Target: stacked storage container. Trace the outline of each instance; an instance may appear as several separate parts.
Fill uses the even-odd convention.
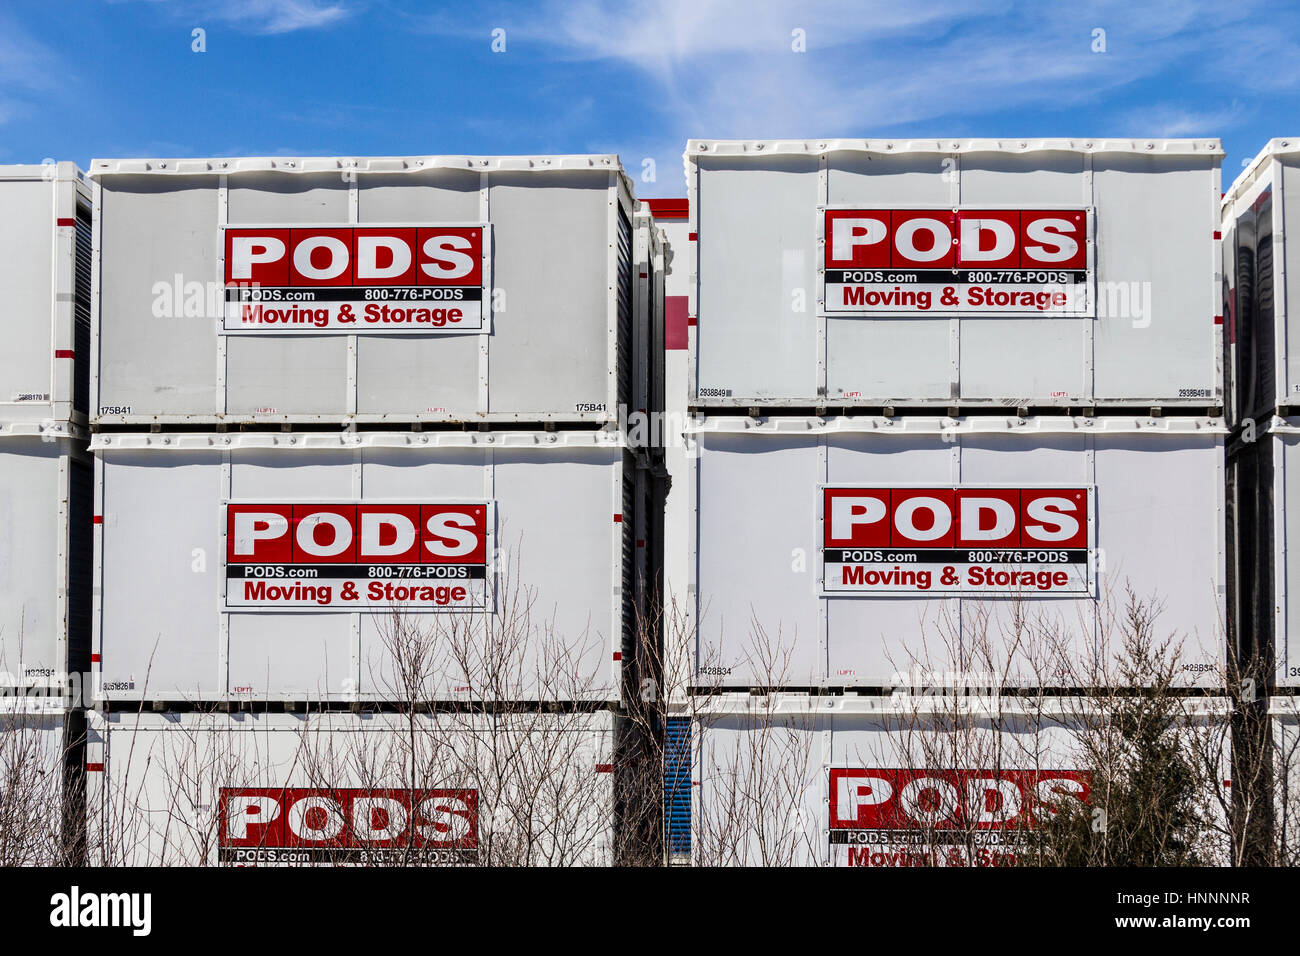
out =
[[[6,863],[49,863],[73,861],[81,808],[81,766],[84,760],[84,718],[79,697],[89,668],[91,471],[85,440],[90,288],[90,189],[81,172],[70,162],[0,167],[0,206],[5,214],[0,230],[0,289],[4,289],[9,324],[0,367],[0,705],[0,765],[14,790],[29,788],[18,800],[34,810],[27,828],[13,827],[5,846],[16,849]]]
[[[727,775],[761,789],[818,784],[824,797],[832,770],[893,769],[985,780],[1000,767],[1075,779],[1082,768],[1064,746],[1048,746],[1046,763],[908,764],[895,733],[871,716],[884,707],[909,709],[914,726],[940,733],[923,700],[932,694],[1034,700],[1119,686],[1127,594],[1161,610],[1154,629],[1182,640],[1176,682],[1191,692],[1222,686],[1225,580],[1222,350],[1218,228],[1220,143],[1212,140],[1100,140],[689,142],[686,153],[689,206],[689,454],[683,457],[686,521],[668,524],[666,601],[686,609],[678,655],[689,662],[689,685],[675,700],[675,773],[668,799],[691,793],[696,835],[738,796],[717,785]],[[726,723],[745,697],[773,700],[795,694],[794,710],[815,715],[845,708],[803,781],[763,783],[714,753],[766,753],[793,740],[768,705],[748,704],[740,726]],[[819,805],[808,861],[836,863],[827,802]],[[892,756],[871,763],[835,749],[840,737],[868,736]],[[1022,729],[996,705],[992,754],[1012,749]],[[830,733],[819,715],[807,730]]]
[[[615,156],[94,161],[97,280],[92,416],[96,473],[95,656],[101,683],[91,742],[106,856],[124,861],[269,862],[335,859],[497,862],[556,822],[504,803],[564,781],[571,785],[583,844],[539,850],[532,862],[608,861],[613,848],[615,718],[626,691],[644,563],[647,486],[621,429],[629,408],[647,400],[657,244],[649,217],[635,214],[629,183]],[[170,785],[206,753],[218,767],[190,794]],[[509,787],[483,767],[484,750],[514,750]],[[348,755],[369,754],[374,773],[360,774]],[[427,761],[412,746],[437,747]]]
[[[1233,575],[1229,592],[1230,641],[1243,673],[1259,689],[1250,705],[1270,719],[1243,723],[1236,733],[1239,752],[1262,755],[1275,775],[1257,774],[1259,780],[1272,780],[1278,806],[1273,821],[1276,843],[1284,848],[1295,845],[1295,806],[1288,803],[1297,775],[1296,693],[1300,686],[1300,623],[1287,595],[1299,572],[1289,547],[1297,520],[1290,504],[1297,500],[1300,441],[1300,355],[1292,355],[1293,326],[1300,314],[1293,277],[1300,273],[1300,246],[1287,240],[1287,227],[1300,221],[1300,137],[1272,139],[1223,196],[1223,289],[1229,335],[1225,347],[1229,418],[1233,431],[1228,452],[1229,546]]]

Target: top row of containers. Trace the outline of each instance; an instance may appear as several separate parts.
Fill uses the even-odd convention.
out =
[[[1072,407],[1221,406],[1219,249],[1220,143],[1216,140],[1052,140],[934,141],[688,141],[685,157],[694,248],[691,316],[697,326],[691,395],[699,408],[1006,406]]]
[[[86,184],[70,164],[7,168],[2,278],[20,312],[55,314],[54,335],[22,336],[0,361],[1,414],[55,416],[83,401],[92,425],[125,427],[235,423],[615,423],[620,406],[640,407],[631,391],[640,354],[631,327],[636,275],[632,187],[616,156],[597,156],[95,160]],[[1219,200],[1221,148],[1217,140],[836,141],[690,142],[686,151],[692,243],[675,251],[674,267],[690,274],[691,404],[704,410],[991,406],[1214,409],[1224,405]],[[81,400],[69,358],[91,352]],[[94,261],[85,258],[93,190]]]
[[[97,295],[92,383],[95,424],[120,426],[239,423],[612,422],[633,397],[634,202],[630,182],[615,155],[593,156],[94,160]]]

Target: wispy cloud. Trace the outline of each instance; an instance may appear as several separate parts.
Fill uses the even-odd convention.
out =
[[[187,19],[199,25],[209,22],[225,23],[248,33],[270,35],[322,28],[345,20],[355,12],[355,6],[338,0],[182,0],[164,3],[159,0],[145,0],[168,12],[173,17]],[[140,0],[110,0],[110,2],[140,2]]]
[[[1129,134],[1162,137],[1216,136],[1227,130],[1239,127],[1254,112],[1235,99],[1230,105],[1221,108],[1199,110],[1186,108],[1175,105],[1163,104],[1132,111],[1123,118],[1121,125]]]
[[[728,137],[766,136],[876,135],[923,123],[961,128],[989,115],[1025,108],[1063,109],[1098,101],[1109,93],[1172,70],[1183,70],[1182,82],[1234,72],[1243,86],[1294,85],[1300,66],[1300,45],[1294,33],[1271,21],[1262,0],[1243,0],[1230,10],[1208,0],[1138,4],[1116,0],[1058,6],[976,0],[952,0],[924,5],[836,0],[810,4],[796,0],[669,0],[631,15],[626,5],[609,0],[547,1],[527,12],[501,6],[477,10],[470,20],[441,14],[425,21],[425,28],[440,33],[485,36],[488,22],[506,27],[512,43],[541,49],[556,60],[620,62],[653,82],[659,113],[688,135]],[[1242,50],[1252,50],[1249,62],[1270,64],[1247,82]],[[1094,50],[1096,29],[1104,30],[1105,51]],[[1172,130],[1181,124],[1171,116],[1164,125]],[[1185,126],[1198,125],[1189,113]]]

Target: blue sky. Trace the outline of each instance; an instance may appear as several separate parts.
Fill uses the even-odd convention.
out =
[[[1083,2],[1068,3],[701,0],[429,4],[388,0],[12,0],[0,7],[0,163],[71,159],[85,167],[91,158],[244,155],[388,155],[618,152],[645,196],[683,195],[681,152],[686,139],[827,137],[1220,136],[1225,143],[1224,185],[1270,137],[1300,134],[1300,6],[1237,0],[1231,3]],[[192,51],[194,28],[205,30],[206,53]],[[505,52],[493,52],[493,30],[504,30]]]

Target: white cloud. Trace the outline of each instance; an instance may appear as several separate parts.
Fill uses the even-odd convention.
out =
[[[189,20],[200,26],[207,22],[223,22],[250,33],[269,35],[321,28],[344,20],[354,12],[352,7],[338,0],[182,0],[182,2],[167,3],[166,8],[171,15]],[[110,0],[110,2],[135,2],[135,0]]]
[[[527,14],[508,8],[475,12],[473,25],[441,16],[426,23],[433,31],[486,38],[491,25],[506,27],[513,48],[542,46],[555,60],[622,63],[650,81],[655,93],[650,105],[683,136],[734,137],[866,136],[923,123],[956,134],[981,116],[1034,107],[1055,110],[1105,102],[1106,95],[1154,76],[1180,70],[1190,81],[1231,76],[1240,88],[1294,87],[1300,60],[1296,31],[1280,28],[1260,0],[1240,0],[1231,10],[1208,0],[1164,0],[1144,4],[1121,0],[1073,3],[1067,7],[986,0],[955,0],[923,5],[835,0],[810,5],[804,0],[668,0],[642,9],[610,0],[546,1]],[[792,29],[804,30],[808,52],[792,52]],[[1198,125],[1190,115],[1162,120],[1168,129]],[[1106,53],[1093,53],[1093,29],[1106,31]]]
[[[1234,100],[1229,106],[1217,109],[1194,110],[1171,105],[1160,105],[1130,112],[1121,123],[1126,131],[1135,136],[1140,135],[1171,138],[1221,135],[1223,131],[1239,126],[1251,113],[1239,102]]]

